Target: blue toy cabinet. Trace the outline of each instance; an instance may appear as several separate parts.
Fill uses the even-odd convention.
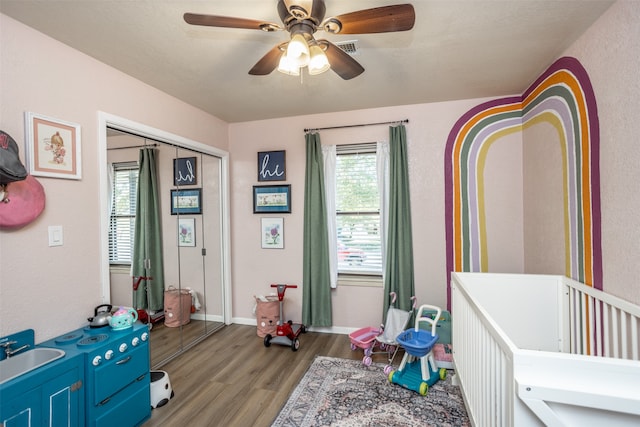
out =
[[[81,357],[77,356],[67,356],[23,376],[0,385],[0,425],[7,427],[63,426],[78,427],[83,426],[84,413],[83,409],[84,397],[82,388],[83,380],[83,369]]]

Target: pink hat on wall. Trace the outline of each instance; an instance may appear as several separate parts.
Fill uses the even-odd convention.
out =
[[[20,228],[35,220],[43,211],[45,204],[45,195],[43,187],[33,176],[29,175],[19,158],[19,152],[17,144],[11,136],[0,130],[0,228]]]

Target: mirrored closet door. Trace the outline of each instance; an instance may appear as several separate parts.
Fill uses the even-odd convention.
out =
[[[222,165],[221,158],[200,151],[150,139],[113,129],[107,131],[107,158],[111,190],[121,196],[112,198],[112,211],[125,202],[135,204],[137,191],[156,194],[156,198],[151,201],[142,195],[144,209],[132,210],[133,222],[138,222],[130,236],[125,232],[115,233],[112,219],[110,227],[110,245],[120,244],[126,251],[128,244],[113,239],[131,238],[131,261],[127,262],[127,253],[121,261],[110,259],[110,303],[115,307],[121,306],[134,307],[150,324],[151,366],[157,368],[224,326],[224,271]],[[153,163],[152,173],[139,166],[147,162]],[[124,175],[128,185],[113,186]],[[136,244],[134,234],[141,236],[146,234]],[[143,255],[137,253],[144,244]],[[148,175],[156,175],[152,181]]]

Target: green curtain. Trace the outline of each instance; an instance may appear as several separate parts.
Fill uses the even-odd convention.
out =
[[[319,133],[307,133],[305,137],[306,143],[306,161],[304,207],[303,246],[303,296],[302,315],[303,323],[308,326],[332,326],[332,316],[328,235],[322,152]]]
[[[138,309],[159,310],[163,308],[164,290],[164,275],[162,245],[162,236],[160,202],[158,198],[157,168],[155,156],[156,150],[152,148],[142,148],[139,155],[139,172],[136,205],[136,216],[131,275],[135,278],[142,276],[153,278],[150,280],[142,281],[137,291],[134,291],[134,307]]]
[[[386,315],[390,302],[390,292],[395,292],[397,296],[395,307],[406,311],[411,310],[411,297],[415,295],[414,272],[410,200],[408,162],[406,136],[406,130],[404,124],[394,127],[390,127],[389,150],[389,197],[387,247],[385,264],[384,291],[385,296],[383,310],[383,316],[386,322]]]

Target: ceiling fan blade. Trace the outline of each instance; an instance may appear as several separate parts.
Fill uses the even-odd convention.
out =
[[[318,43],[326,46],[325,53],[329,62],[331,69],[342,78],[345,80],[351,79],[361,74],[365,70],[362,66],[348,54],[334,44],[326,40],[319,40]]]
[[[412,29],[415,22],[415,12],[412,4],[400,4],[361,10],[341,15],[325,20],[322,25],[323,29],[331,33],[340,34],[362,34],[404,31]]]
[[[195,25],[244,29],[252,29],[268,31],[273,31],[282,30],[283,28],[276,24],[250,19],[211,15],[189,13],[185,13],[183,17],[188,24]]]
[[[266,75],[271,73],[278,65],[283,52],[283,45],[281,44],[275,46],[257,62],[249,72],[250,75]]]

